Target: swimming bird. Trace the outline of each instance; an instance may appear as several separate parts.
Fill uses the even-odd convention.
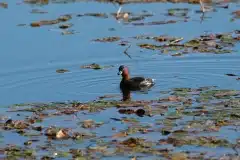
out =
[[[122,79],[120,83],[120,87],[122,91],[125,90],[133,91],[149,89],[150,88],[155,84],[154,81],[154,79],[141,77],[136,77],[130,78],[129,70],[127,66],[121,65],[119,68],[118,76],[119,75],[123,76],[122,77]]]

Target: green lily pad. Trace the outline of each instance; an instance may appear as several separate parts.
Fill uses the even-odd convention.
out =
[[[187,8],[170,8],[172,9],[168,9],[168,14],[166,15],[171,16],[182,17],[186,17],[189,11],[189,9]]]

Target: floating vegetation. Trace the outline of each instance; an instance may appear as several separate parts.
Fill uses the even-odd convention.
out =
[[[118,13],[112,13],[111,15],[115,17],[118,20],[122,20],[126,23],[123,24],[131,24],[131,22],[140,21],[142,21],[149,17],[152,17],[153,15],[152,13],[144,12],[136,14],[137,13],[127,12],[122,12]]]
[[[60,30],[61,29],[65,29],[69,28],[73,26],[73,24],[63,24],[59,25]]]
[[[166,21],[157,21],[147,22],[143,23],[145,22],[132,23],[132,25],[137,26],[152,25],[161,25],[168,24],[172,24],[178,22],[175,20],[170,20]]]
[[[37,9],[32,9],[30,13],[37,14],[44,14],[48,13],[48,12]]]
[[[112,65],[108,66],[102,66],[98,64],[94,63],[87,65],[82,65],[81,68],[84,69],[92,69],[96,70],[109,68],[114,67]]]
[[[61,16],[58,18],[54,20],[43,20],[36,22],[32,22],[30,25],[30,26],[35,27],[39,27],[45,25],[50,25],[57,24],[61,22],[65,22],[70,20],[72,17],[71,15],[64,15],[62,16]]]
[[[191,53],[212,53],[217,54],[232,53],[233,51],[231,48],[237,43],[239,43],[239,34],[228,33],[224,33],[220,34],[213,34],[203,35],[198,38],[193,39],[182,43],[178,43],[183,40],[183,38],[179,38],[171,39],[169,37],[165,36],[154,37],[144,36],[138,36],[134,38],[141,39],[154,39],[159,42],[165,42],[165,44],[157,45],[158,44],[142,43],[138,44],[139,47],[142,48],[153,50],[160,50],[162,54],[163,53],[172,53],[173,56],[180,56],[184,54]]]
[[[94,17],[104,18],[108,18],[108,15],[104,13],[86,13],[84,14],[78,14],[77,17],[87,16]]]
[[[8,4],[4,2],[0,2],[0,7],[5,8],[5,9],[8,8]]]
[[[64,30],[61,32],[61,35],[72,35],[72,34],[80,33],[75,31],[75,30],[66,30],[65,28]],[[62,26],[63,28],[62,29],[65,27]],[[61,27],[59,26],[59,27]],[[71,27],[69,26],[69,27]],[[66,27],[66,26],[65,26]]]
[[[101,42],[113,42],[118,41],[122,38],[118,37],[114,36],[115,37],[105,37],[100,39],[96,39],[92,41]]]
[[[36,152],[34,152],[34,150],[23,147],[17,146],[12,145],[12,146],[7,147],[4,149],[6,156],[7,159],[17,159],[22,158],[31,159],[35,159],[35,156]]]
[[[96,69],[94,70],[102,69],[102,68],[99,64],[93,63],[89,65],[85,65],[81,66],[81,68],[88,69]]]
[[[24,3],[34,4],[38,4],[45,5],[49,4],[50,1],[48,0],[24,0]]]
[[[65,69],[57,69],[56,72],[58,73],[62,73],[69,72],[69,70]]]
[[[168,16],[182,17],[186,17],[189,11],[189,9],[187,8],[170,8],[172,9],[168,9],[167,17]]]
[[[233,14],[235,18],[240,18],[240,10],[238,10],[231,13]]]
[[[235,136],[240,132],[239,128],[240,110],[240,91],[232,90],[221,90],[214,86],[209,87],[191,88],[174,88],[170,91],[162,92],[161,98],[147,101],[129,101],[125,102],[116,100],[99,100],[87,102],[45,103],[22,104],[10,106],[7,112],[12,115],[12,119],[0,120],[0,126],[4,141],[5,133],[14,134],[16,138],[25,138],[24,142],[17,145],[11,144],[5,145],[3,157],[10,159],[25,158],[29,159],[33,158],[50,159],[58,157],[72,158],[89,157],[97,157],[102,158],[107,155],[115,159],[118,155],[125,156],[126,151],[137,156],[154,156],[169,157],[172,159],[195,157],[210,157],[218,159],[226,155],[236,158],[239,157],[235,154],[239,141],[239,136]],[[151,121],[146,123],[143,117],[151,117]],[[203,147],[210,150],[201,151],[198,147]],[[182,149],[183,153],[178,153],[176,149]],[[83,144],[81,148],[77,147],[79,143]],[[223,133],[229,132],[227,138]],[[217,137],[210,133],[218,133]],[[226,149],[218,152],[218,148]],[[99,117],[105,117],[99,122]],[[102,96],[110,98],[113,96]],[[58,143],[63,140],[65,143]],[[28,117],[23,115],[28,113]],[[40,152],[44,154],[35,154]],[[190,147],[191,151],[186,148]],[[88,118],[90,115],[92,119]],[[15,115],[18,115],[17,119]]]
[[[153,15],[154,14],[145,13],[138,15],[134,15],[127,19],[129,20],[127,20],[128,22],[141,21],[148,17],[152,17]],[[126,20],[126,15],[125,18]]]

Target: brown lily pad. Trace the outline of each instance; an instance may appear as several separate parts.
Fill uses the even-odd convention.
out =
[[[112,138],[120,138],[128,136],[128,133],[126,132],[119,132],[121,133],[117,133],[112,136]]]
[[[64,15],[62,16],[61,16],[58,18],[54,20],[43,20],[36,22],[32,22],[30,25],[30,26],[35,27],[39,27],[45,25],[50,25],[57,24],[61,22],[65,22],[71,19],[73,17],[70,15]]]
[[[236,17],[234,18],[240,18],[240,10],[238,10],[231,13]]]
[[[115,37],[105,37],[100,39],[96,39],[92,41],[101,42],[113,42],[121,40],[120,39],[120,37],[119,37],[113,36]]]
[[[121,114],[134,114],[136,112],[132,109],[120,109],[117,111]]]
[[[87,133],[75,132],[73,133],[71,138],[74,140],[80,140],[94,138],[95,136],[95,135]]]
[[[65,22],[70,20],[71,18],[72,20],[72,16],[69,14],[64,15],[60,16],[57,20],[61,22]]]
[[[112,65],[108,66],[102,66],[96,63],[91,63],[93,64],[86,65],[82,65],[81,68],[84,69],[92,69],[97,70],[102,69],[114,67]]]
[[[139,141],[139,139],[137,138],[130,137],[132,138],[129,138],[125,140],[122,142],[120,143],[122,144],[129,147],[135,147],[140,144]]]
[[[22,120],[14,120],[10,119],[6,121],[4,125],[5,129],[25,129],[29,127],[29,124]]]
[[[231,91],[225,90],[221,90],[223,91],[216,92],[213,96],[217,98],[229,97],[230,96],[238,95],[240,93],[235,92],[237,91],[233,91],[229,90]]]
[[[93,63],[89,65],[85,65],[81,66],[81,68],[86,69],[96,69],[94,70],[102,69],[102,68],[99,64]]]
[[[51,25],[59,23],[59,21],[57,20],[41,20],[43,21],[36,22],[32,22],[30,25],[33,27],[39,27],[45,25]]]
[[[59,25],[60,30],[61,29],[65,29],[69,28],[73,26],[73,24],[63,24]]]
[[[149,44],[138,44],[138,46],[142,48],[154,50],[158,49],[162,49],[162,46]]]
[[[52,127],[47,128],[45,132],[45,135],[53,138],[56,138],[57,132],[61,129],[59,129],[55,127],[50,126]]]
[[[188,157],[186,153],[173,153],[171,156],[171,160],[188,160]]]
[[[228,141],[224,139],[218,139],[215,137],[204,137],[206,136],[194,137],[190,136],[182,138],[181,136],[181,138],[176,136],[177,137],[172,136],[168,137],[167,142],[167,143],[172,144],[175,146],[191,145],[206,146],[210,147],[221,146],[226,146],[230,145]]]
[[[147,49],[156,50],[160,50],[162,54],[163,53],[171,53],[173,57],[174,56],[181,56],[181,54],[174,54],[177,53],[175,52],[184,54],[191,53],[207,53],[220,54],[224,54],[233,52],[232,48],[235,43],[237,43],[238,36],[235,36],[231,33],[224,33],[220,34],[216,34],[202,35],[198,38],[195,38],[187,41],[183,43],[179,43],[184,39],[182,38],[178,38],[168,39],[171,37],[163,36],[158,37],[144,36],[138,36],[137,39],[154,39],[159,42],[169,42],[164,44],[160,45],[146,43],[142,44],[138,44],[139,47]]]
[[[4,2],[0,2],[0,7],[5,8],[5,9],[8,8],[8,4]]]
[[[89,120],[84,120],[82,126],[84,128],[93,128],[94,126],[94,121],[91,119],[87,119]]]
[[[46,129],[45,134],[47,136],[52,139],[66,139],[70,137],[68,131],[70,130],[68,129],[64,129],[58,128],[51,126],[50,127]]]
[[[49,0],[24,0],[24,3],[33,4],[41,4],[42,5],[50,3],[49,2]]]

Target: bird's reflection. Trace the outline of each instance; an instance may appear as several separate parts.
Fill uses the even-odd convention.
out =
[[[126,89],[122,88],[121,87],[122,97],[122,101],[131,101],[131,91],[130,90],[125,88]]]

